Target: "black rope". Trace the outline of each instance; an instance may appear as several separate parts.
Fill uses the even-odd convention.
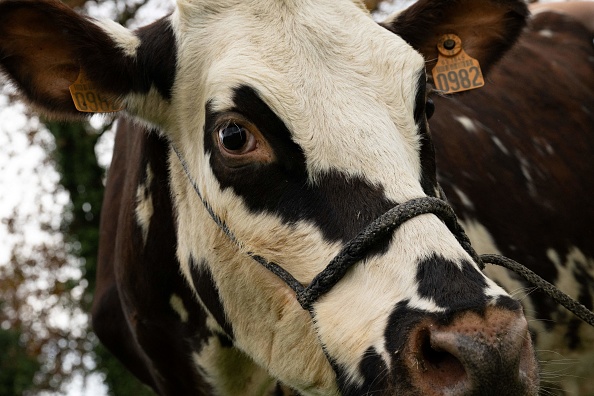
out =
[[[443,200],[431,197],[423,197],[408,201],[394,207],[379,217],[343,247],[322,272],[317,275],[303,292],[297,295],[298,300],[304,309],[310,310],[313,303],[322,295],[329,291],[346,273],[351,266],[363,259],[368,251],[379,241],[391,236],[394,230],[407,221],[422,214],[433,214],[440,218],[452,232],[463,247],[477,263],[481,263],[480,258],[472,248],[468,238],[459,224],[452,208]],[[479,264],[482,270],[483,265]]]
[[[298,296],[304,293],[306,289],[302,284],[287,271],[279,265],[273,262],[270,262],[258,255],[248,252],[247,254],[253,259],[262,265],[285,282],[296,294]]]
[[[520,275],[531,284],[543,291],[558,303],[563,306],[584,321],[594,327],[594,313],[547,281],[542,278],[526,267],[504,256],[491,254],[480,255],[483,262],[489,264],[498,265],[508,269]]]

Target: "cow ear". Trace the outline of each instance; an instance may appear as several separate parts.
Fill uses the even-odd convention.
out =
[[[116,107],[125,104],[126,96],[132,93],[147,94],[151,86],[151,79],[146,74],[151,71],[158,73],[155,67],[160,65],[159,61],[147,67],[148,57],[139,56],[143,38],[149,39],[157,35],[154,24],[136,34],[111,21],[98,21],[78,14],[57,0],[42,1],[9,0],[0,2],[0,68],[28,99],[48,115],[79,117],[83,114],[76,109],[69,87],[80,77],[86,78],[87,85],[76,84],[89,101],[84,103],[89,111],[104,112],[102,106],[97,106],[97,99]]]
[[[420,0],[407,9],[393,16],[382,25],[400,36],[425,57],[427,71],[431,71],[437,62],[438,54],[437,46],[439,38],[446,34],[452,33],[460,37],[463,48],[468,55],[478,60],[484,73],[513,45],[526,23],[528,12],[525,2],[520,0]]]

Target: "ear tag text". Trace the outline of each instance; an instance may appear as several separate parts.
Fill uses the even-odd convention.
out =
[[[484,85],[484,80],[478,60],[471,57],[463,50],[461,40],[456,34],[446,34],[441,37],[437,45],[439,53],[437,62],[432,71],[432,73],[436,90],[442,93],[454,93],[479,88]]]
[[[86,78],[82,70],[81,70],[77,79],[69,88],[76,109],[81,112],[102,113],[108,113],[120,111],[125,108],[122,104],[104,96],[96,89],[92,81]]]

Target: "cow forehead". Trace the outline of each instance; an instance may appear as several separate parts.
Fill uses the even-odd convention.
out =
[[[194,81],[209,84],[202,89],[216,89],[220,92],[206,92],[211,99],[226,88],[249,83],[256,85],[279,103],[288,102],[288,107],[302,106],[306,110],[306,102],[314,106],[327,99],[325,92],[334,93],[349,90],[353,93],[378,99],[390,105],[403,102],[402,95],[409,100],[404,103],[412,111],[412,99],[409,94],[414,91],[418,75],[423,70],[424,62],[423,57],[399,37],[376,24],[369,15],[348,0],[344,7],[322,0],[313,5],[306,1],[292,3],[287,1],[269,0],[265,1],[226,2],[216,14],[203,11],[205,2],[196,2],[191,9],[203,12],[185,12],[185,7],[178,8],[173,20],[179,43],[178,55],[183,83]],[[295,109],[291,109],[286,118],[290,119]],[[275,109],[282,113],[283,108]]]
[[[180,108],[189,110],[176,119],[191,120],[191,125],[204,125],[203,103],[209,102],[215,111],[224,111],[234,107],[233,88],[246,85],[255,89],[266,103],[287,125],[294,139],[305,151],[310,175],[333,168],[356,175],[364,175],[372,181],[385,182],[386,169],[380,172],[376,162],[389,163],[401,184],[408,174],[411,178],[409,185],[417,185],[419,171],[417,130],[413,117],[415,93],[424,65],[423,57],[399,37],[379,26],[355,4],[348,2],[339,7],[330,1],[308,2],[273,1],[224,2],[215,12],[199,2],[180,7],[173,19],[179,42],[176,89],[180,94]],[[373,157],[374,163],[363,167]],[[188,101],[196,105],[190,109]]]

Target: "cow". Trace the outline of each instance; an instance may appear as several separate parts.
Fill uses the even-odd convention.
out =
[[[534,14],[519,41],[491,71],[485,87],[463,94],[434,96],[435,112],[430,124],[436,155],[439,182],[459,216],[475,248],[482,253],[501,253],[526,265],[592,310],[594,303],[594,209],[589,196],[593,193],[594,163],[591,159],[594,153],[594,3],[562,3],[531,6]],[[542,386],[576,395],[593,395],[592,366],[594,362],[594,330],[517,276],[497,267],[487,266],[487,274],[510,291],[516,291],[524,304],[542,364]]]
[[[316,298],[303,300],[302,286],[323,283],[327,267],[375,219],[392,210],[427,202],[444,205],[437,179],[434,147],[426,119],[433,113],[426,82],[438,55],[437,42],[444,34],[456,34],[487,77],[491,66],[511,47],[526,24],[527,5],[517,0],[422,0],[381,25],[374,22],[360,2],[347,0],[178,0],[174,13],[132,32],[112,22],[83,17],[55,0],[3,0],[0,4],[0,66],[31,104],[51,117],[82,118],[81,112],[122,111],[129,117],[120,119],[101,215],[99,264],[92,316],[97,336],[135,375],[162,395],[208,394],[231,395],[538,395],[540,376],[531,336],[521,304],[482,272],[458,227],[432,213],[418,214],[375,241]]]

